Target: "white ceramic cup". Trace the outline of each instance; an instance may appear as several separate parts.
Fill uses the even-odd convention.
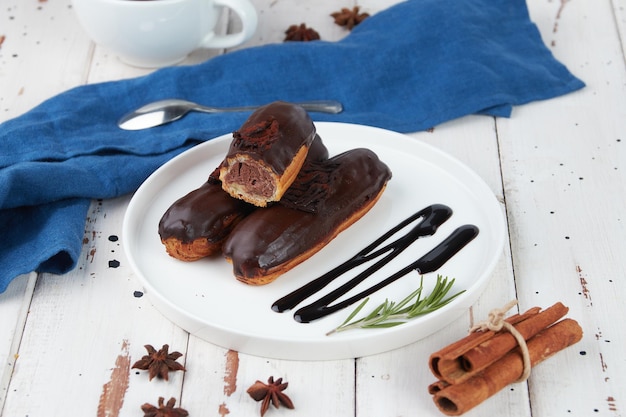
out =
[[[124,62],[134,66],[155,68],[172,65],[182,61],[192,51],[202,48],[225,48],[237,46],[250,39],[256,30],[258,17],[255,8],[249,0],[72,0],[76,14],[82,26],[92,40],[115,53]],[[214,30],[223,7],[231,8],[240,18],[242,25],[241,32],[219,36]]]

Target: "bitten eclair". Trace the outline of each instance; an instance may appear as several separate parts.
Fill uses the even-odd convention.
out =
[[[258,208],[239,199],[234,198],[224,191],[216,169],[202,186],[190,192],[173,203],[164,214],[159,223],[158,232],[168,254],[177,259],[185,261],[193,261],[219,253],[223,242],[238,222]],[[320,138],[317,134],[307,155],[307,162],[322,161],[328,159],[328,151]],[[293,205],[303,204],[296,201]]]
[[[220,167],[220,178],[224,190],[234,197],[260,207],[266,207],[270,202],[279,201],[295,179],[300,170],[316,134],[316,129],[307,112],[301,106],[279,101],[264,106],[254,112],[239,129],[233,133],[233,140],[225,158]]]
[[[320,163],[305,165],[289,193],[300,194],[289,198],[301,205],[314,207],[308,211],[277,204],[265,209],[256,210],[240,222],[233,230],[224,243],[222,250],[225,257],[233,266],[233,272],[237,279],[248,284],[259,285],[270,283],[279,276],[307,259],[320,250],[341,232],[359,219],[373,207],[383,192],[391,176],[391,170],[369,149],[355,149],[343,153]]]

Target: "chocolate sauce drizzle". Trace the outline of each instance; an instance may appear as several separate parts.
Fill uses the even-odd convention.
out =
[[[316,301],[294,312],[294,319],[299,322],[307,323],[338,311],[379,290],[414,270],[421,274],[432,272],[438,269],[468,243],[478,235],[478,228],[473,225],[465,225],[458,228],[442,242],[424,256],[385,279],[365,290],[347,299],[333,305],[329,305],[387,264],[420,237],[433,235],[437,230],[452,214],[452,210],[445,205],[435,204],[423,209],[409,217],[387,232],[353,257],[325,274],[278,300],[272,306],[273,311],[282,312],[291,309],[307,298],[318,292],[342,274],[364,263],[382,256],[382,258],[347,282]],[[382,244],[399,231],[418,219],[423,219],[406,234],[381,248],[376,248]]]

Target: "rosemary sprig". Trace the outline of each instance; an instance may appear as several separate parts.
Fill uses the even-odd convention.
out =
[[[413,318],[430,313],[446,305],[465,291],[465,289],[449,297],[445,298],[453,286],[455,279],[449,280],[438,274],[436,284],[431,293],[426,297],[422,299],[423,283],[423,275],[420,279],[420,287],[399,302],[390,301],[387,299],[367,315],[357,320],[353,321],[356,316],[363,308],[369,300],[369,297],[363,300],[341,325],[327,333],[327,335],[347,330],[358,328],[368,329],[393,327],[404,323]]]

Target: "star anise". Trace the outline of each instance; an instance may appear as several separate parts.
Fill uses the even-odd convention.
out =
[[[278,378],[275,382],[273,376],[270,376],[268,380],[267,384],[257,380],[253,385],[248,388],[247,393],[256,401],[262,401],[260,415],[263,416],[269,407],[270,403],[274,405],[277,409],[281,404],[290,409],[294,409],[294,406],[290,398],[282,392],[287,388],[288,384],[287,382],[283,383],[282,378]]]
[[[336,24],[340,26],[344,26],[348,29],[351,30],[357,25],[370,16],[368,13],[359,13],[359,7],[355,5],[354,9],[342,8],[341,11],[332,13],[331,15],[334,19]]]
[[[174,407],[176,402],[175,398],[171,398],[164,406],[164,398],[159,396],[158,403],[158,407],[148,403],[143,404],[141,408],[144,413],[144,417],[185,417],[190,414],[184,409],[179,407]]]
[[[149,380],[151,380],[155,377],[167,380],[169,371],[185,370],[184,366],[176,361],[183,354],[179,352],[168,353],[169,347],[166,343],[158,352],[152,345],[144,345],[149,355],[144,355],[141,359],[133,364],[132,368],[134,369],[149,370]]]
[[[306,24],[303,23],[299,25],[291,25],[285,32],[286,36],[284,41],[301,41],[306,42],[320,39],[319,33],[312,28],[307,27]]]

